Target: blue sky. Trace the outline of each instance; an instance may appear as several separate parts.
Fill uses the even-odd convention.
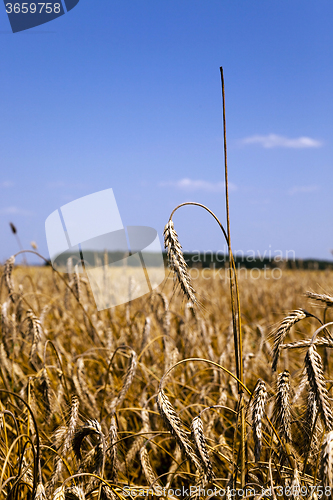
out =
[[[231,227],[232,245],[235,251],[284,252],[293,250],[297,257],[331,259],[332,237],[333,134],[333,5],[331,1],[269,0],[81,0],[73,10],[50,23],[16,34],[11,33],[4,6],[0,5],[0,216],[1,262],[17,251],[17,244],[8,226],[11,220],[17,227],[23,246],[28,248],[32,240],[36,241],[41,253],[48,256],[44,225],[47,216],[62,205],[82,196],[112,187],[125,225],[145,225],[155,227],[161,234],[173,208],[182,201],[196,201],[207,205],[225,222],[221,106],[220,65],[224,68],[226,95]],[[224,243],[216,223],[200,209],[186,207],[175,214],[174,223],[184,250],[224,250]]]

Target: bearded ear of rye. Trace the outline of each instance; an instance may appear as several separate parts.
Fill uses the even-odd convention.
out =
[[[262,446],[262,422],[264,414],[267,397],[267,392],[266,385],[264,381],[259,378],[253,391],[252,416],[252,428],[255,447],[254,454],[255,452],[255,460],[257,463],[260,459],[261,450]]]
[[[277,391],[274,408],[274,416],[273,420],[280,433],[287,442],[291,441],[291,416],[290,393],[290,387],[289,372],[286,370],[280,374],[279,374],[277,382]]]
[[[191,278],[188,271],[188,267],[183,255],[182,248],[179,242],[177,232],[175,231],[173,221],[169,220],[164,229],[164,245],[167,252],[168,260],[170,268],[173,272],[184,294],[193,304],[198,302],[195,296],[195,291],[193,287]]]
[[[298,309],[293,311],[285,318],[284,318],[275,332],[274,337],[274,342],[272,354],[272,372],[276,371],[278,362],[280,355],[281,346],[283,343],[286,336],[294,324],[311,315],[311,314],[306,311],[302,309]]]
[[[208,481],[211,481],[215,476],[212,465],[209,455],[203,429],[203,425],[201,417],[197,416],[192,420],[191,429],[191,438],[195,445],[198,455],[201,459],[204,470]]]
[[[202,469],[201,460],[199,460],[197,456],[183,427],[183,424],[174,409],[163,389],[158,392],[157,400],[157,404],[159,412],[168,428],[172,434],[176,439],[179,445],[183,450],[188,458],[193,462],[197,469]]]
[[[322,446],[321,456],[320,473],[322,481],[323,486],[326,486],[332,489],[333,487],[333,431],[329,431],[325,436]]]
[[[323,367],[321,358],[314,344],[308,350],[305,359],[305,364],[307,373],[308,381],[315,398],[322,421],[327,431],[332,431],[333,416],[329,400],[328,392],[326,386],[326,382],[323,373]]]

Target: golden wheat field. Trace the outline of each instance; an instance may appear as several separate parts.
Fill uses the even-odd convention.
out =
[[[191,283],[199,303],[190,302],[169,278],[153,293],[125,305],[97,312],[86,278],[76,273],[60,275],[50,267],[15,267],[10,259],[2,269],[1,287],[0,402],[0,497],[6,499],[59,499],[190,498],[309,498],[330,497],[333,469],[333,442],[330,377],[333,368],[329,353],[333,345],[330,325],[313,335],[323,324],[332,321],[332,271],[282,271],[278,280],[271,271],[255,278],[239,273],[243,384],[238,383],[228,277],[208,270],[194,272]]]

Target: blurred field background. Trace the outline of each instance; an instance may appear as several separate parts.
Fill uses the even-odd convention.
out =
[[[135,496],[151,488],[151,495],[161,496],[158,488],[167,488],[164,496],[175,497],[168,490],[198,484],[198,466],[186,449],[180,447],[179,436],[170,434],[170,424],[162,419],[156,401],[162,376],[179,361],[188,360],[175,367],[163,382],[164,393],[181,421],[185,438],[189,440],[191,423],[203,409],[216,405],[221,407],[206,410],[202,415],[205,444],[215,474],[206,473],[206,483],[221,488],[239,487],[239,434],[237,430],[238,393],[236,380],[210,362],[215,362],[235,374],[232,322],[230,307],[229,284],[217,271],[194,269],[193,282],[202,308],[187,302],[175,287],[171,276],[154,292],[122,306],[97,312],[86,276],[75,273],[58,275],[51,267],[15,267],[11,273],[8,263],[2,268],[0,369],[1,383],[0,444],[1,498],[123,498],[125,485]],[[302,307],[321,318],[326,310],[326,322],[333,319],[329,308],[304,296],[305,291],[332,294],[333,270],[282,270],[279,279],[274,278],[274,269],[253,277],[240,272],[239,280],[243,338],[244,383],[251,393],[260,377],[265,383],[268,395],[266,413],[273,420],[277,395],[276,376],[271,369],[272,334],[287,314]],[[249,393],[244,396],[247,408],[246,446],[247,466],[246,481],[258,491],[271,483],[290,485],[296,472],[300,475],[310,440],[311,450],[300,486],[313,484],[318,466],[317,456],[312,453],[321,442],[310,439],[306,424],[306,396],[299,385],[303,375],[305,349],[283,349],[278,364],[278,372],[290,370],[290,402],[295,398],[290,419],[292,460],[283,452],[267,421],[262,421],[262,447],[260,461],[255,458],[256,441],[251,428],[251,406]],[[310,337],[320,324],[314,317],[307,317],[291,329],[285,342],[291,342]],[[332,364],[325,348],[319,347],[329,377]],[[194,454],[201,455],[193,443]],[[319,430],[324,428],[318,419]],[[35,418],[34,423],[27,404]]]

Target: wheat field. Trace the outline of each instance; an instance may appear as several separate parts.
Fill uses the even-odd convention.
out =
[[[9,259],[1,269],[0,418],[0,497],[6,499],[67,499],[182,498],[310,498],[329,497],[333,483],[333,422],[331,406],[332,364],[330,360],[332,308],[332,271],[281,270],[278,280],[272,271],[253,278],[240,271],[238,281],[241,319],[243,383],[238,382],[228,276],[211,270],[188,270],[181,260],[169,265],[176,273],[176,281],[169,277],[155,292],[124,305],[98,312],[87,279],[73,270],[67,274],[59,274],[50,267],[15,267],[14,259]],[[244,415],[244,430],[241,424],[241,411]]]

